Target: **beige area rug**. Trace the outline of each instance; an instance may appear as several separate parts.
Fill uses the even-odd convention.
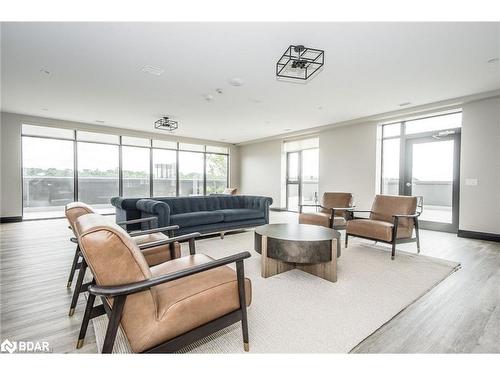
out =
[[[242,233],[226,236],[224,241],[217,237],[197,241],[197,252],[219,258],[242,251],[250,251],[253,256],[245,261],[245,274],[251,279],[253,288],[253,301],[248,310],[250,349],[251,353],[346,353],[372,333],[459,268],[459,263],[399,251],[392,262],[387,247],[373,245],[364,241],[353,239],[348,249],[342,249],[342,255],[338,261],[338,282],[332,283],[298,270],[293,270],[265,279],[260,276],[260,255],[253,250],[253,230]],[[237,323],[187,348],[182,352],[201,353],[243,353],[241,326]],[[108,318],[103,316],[93,320],[98,348],[102,347]],[[130,347],[121,331],[113,351],[119,353],[130,353]]]

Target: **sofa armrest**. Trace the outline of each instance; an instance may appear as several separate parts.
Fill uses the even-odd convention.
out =
[[[168,204],[164,202],[159,201],[152,199],[139,199],[136,204],[136,209],[141,212],[141,217],[148,217],[152,216],[157,217],[158,220],[157,223],[159,227],[170,226],[170,208]]]

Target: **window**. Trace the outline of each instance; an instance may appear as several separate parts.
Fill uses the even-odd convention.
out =
[[[176,142],[160,140],[153,140],[152,143],[154,148],[174,149],[177,149],[177,144]]]
[[[150,197],[150,149],[146,148],[127,146],[122,146],[122,165],[123,197]]]
[[[97,133],[81,131],[77,131],[77,140],[80,141],[97,142],[102,143],[119,144],[119,136],[110,134],[101,133]]]
[[[146,147],[150,147],[151,145],[151,139],[122,136],[122,144],[124,145],[139,146]]]
[[[220,154],[210,154],[206,153],[206,194],[218,193],[222,193],[227,186],[228,176],[228,156]]]
[[[318,195],[319,179],[319,138],[311,138],[285,142],[284,147],[286,154],[286,206],[288,211],[299,211],[301,205],[314,205],[319,203]],[[316,210],[311,207],[303,207],[303,212]]]
[[[205,151],[205,147],[204,145],[194,144],[183,143],[179,143],[179,148],[180,150],[193,151],[203,152]]]
[[[176,151],[172,150],[153,149],[153,196],[176,196]]]
[[[27,219],[57,217],[64,217],[64,206],[68,203],[77,200],[89,204],[100,213],[115,213],[110,201],[114,196],[135,197],[164,196],[184,196],[220,193],[227,187],[229,172],[229,146],[207,146],[200,144],[178,143],[174,141],[122,136],[111,134],[22,124],[23,190],[23,217]]]
[[[23,219],[31,219],[64,216],[64,206],[74,200],[74,160],[73,141],[67,140],[50,139],[22,136],[23,186]]]
[[[456,128],[460,128],[462,124],[462,114],[460,111],[459,113],[455,113],[430,117],[408,121],[405,122],[405,132],[407,135],[425,132],[443,130]]]
[[[384,139],[382,147],[382,183],[381,190],[382,194],[398,195],[399,191],[399,182],[400,142],[400,138],[393,138],[391,139]]]
[[[26,135],[46,137],[52,138],[69,139],[74,139],[74,130],[51,127],[38,126],[34,125],[30,125],[22,124],[22,135]]]
[[[78,200],[91,205],[100,213],[114,212],[110,203],[111,198],[119,195],[119,146],[114,145],[78,142],[77,154],[78,156]]]
[[[214,153],[227,154],[228,154],[228,149],[227,147],[213,146],[208,146],[207,144],[206,148],[206,152]]]
[[[202,153],[189,152],[179,151],[179,196],[203,195],[204,193],[203,183],[204,169],[204,154]]]

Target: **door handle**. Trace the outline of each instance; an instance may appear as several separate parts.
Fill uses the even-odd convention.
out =
[[[408,182],[406,182],[406,187],[411,187],[412,185],[412,183]]]

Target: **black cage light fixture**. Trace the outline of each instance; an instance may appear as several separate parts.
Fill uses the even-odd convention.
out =
[[[169,131],[173,131],[177,129],[178,127],[178,122],[170,119],[170,118],[165,116],[158,120],[154,123],[154,127],[157,129]]]
[[[290,45],[285,52],[277,62],[276,65],[276,77],[304,80],[307,80],[324,65],[324,51],[318,49],[308,48],[302,45]]]

